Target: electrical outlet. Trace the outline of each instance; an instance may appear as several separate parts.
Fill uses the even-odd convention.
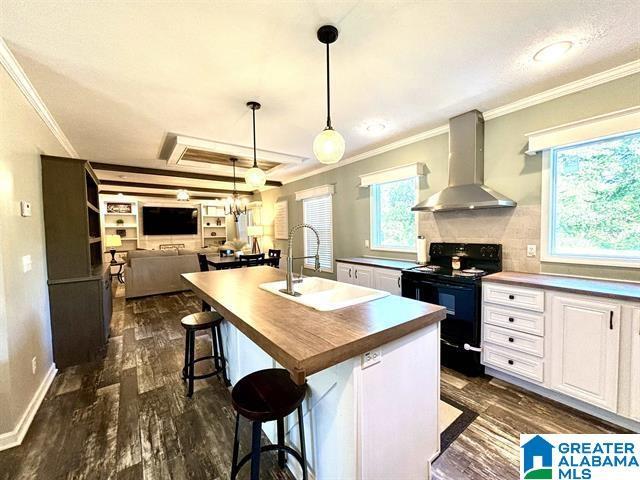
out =
[[[31,215],[31,203],[23,200],[24,201],[20,201],[20,206],[21,216],[26,217],[30,217]]]
[[[32,359],[32,374],[34,375],[36,374],[37,366],[37,357],[34,356]]]
[[[369,246],[370,244],[368,239],[367,238],[364,242],[365,248],[369,248]]]
[[[32,268],[32,260],[30,255],[26,255],[22,257],[23,272],[25,273],[31,270]]]
[[[527,257],[535,257],[537,248],[536,245],[527,245]]]
[[[377,349],[371,351],[365,352],[362,356],[362,368],[364,369],[381,362],[382,358],[382,354],[381,349]]]

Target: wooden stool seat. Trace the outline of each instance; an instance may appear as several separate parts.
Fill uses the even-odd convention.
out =
[[[289,372],[283,369],[266,369],[249,374],[236,383],[232,391],[232,405],[241,415],[250,420],[255,421],[266,422],[285,417],[296,410],[303,401],[306,393],[306,385],[298,386],[291,380]]]
[[[210,328],[221,322],[223,318],[220,314],[214,311],[205,311],[191,314],[186,316],[181,319],[181,324],[185,329],[202,330]]]
[[[285,467],[287,460],[287,455],[291,455],[301,464],[303,480],[308,480],[305,445],[304,420],[302,405],[307,389],[307,385],[298,386],[291,380],[289,372],[283,369],[266,369],[249,374],[237,382],[232,391],[232,405],[237,412],[232,462],[231,479],[234,480],[244,464],[251,462],[251,480],[260,480],[260,456],[262,452],[276,451],[278,455],[278,463],[281,468]],[[251,452],[239,460],[239,429],[240,415],[252,421],[252,433]],[[300,452],[285,444],[285,436],[284,421],[287,416],[297,410]],[[261,446],[262,424],[269,421],[277,421],[277,444]]]

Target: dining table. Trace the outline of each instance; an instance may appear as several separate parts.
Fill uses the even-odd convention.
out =
[[[211,255],[207,255],[207,262],[209,265],[217,270],[239,268],[247,264],[242,262],[240,257],[232,256],[234,255],[227,256]],[[278,268],[280,261],[280,257],[268,257],[266,256],[261,264]]]

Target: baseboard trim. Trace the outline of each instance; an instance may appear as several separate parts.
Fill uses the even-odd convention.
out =
[[[533,392],[547,398],[566,405],[600,419],[622,427],[640,434],[640,423],[634,420],[603,409],[563,394],[529,382],[486,366],[485,373],[491,376]]]
[[[22,442],[41,404],[55,377],[57,370],[55,363],[53,362],[48,371],[16,426],[12,431],[6,433],[0,434],[0,451],[19,446]]]

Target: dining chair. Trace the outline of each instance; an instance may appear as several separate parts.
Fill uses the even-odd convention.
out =
[[[279,268],[280,263],[281,251],[280,249],[270,249],[269,248],[267,257],[274,259],[271,264],[274,268]]]
[[[240,262],[243,267],[248,267],[253,266],[264,265],[264,260],[265,256],[264,252],[259,254],[242,255],[238,258],[240,258]]]
[[[198,256],[199,267],[201,272],[205,272],[209,271],[209,265],[208,263],[206,254],[197,253],[197,258]],[[213,310],[212,307],[203,300],[202,303],[202,311],[204,312]]]

